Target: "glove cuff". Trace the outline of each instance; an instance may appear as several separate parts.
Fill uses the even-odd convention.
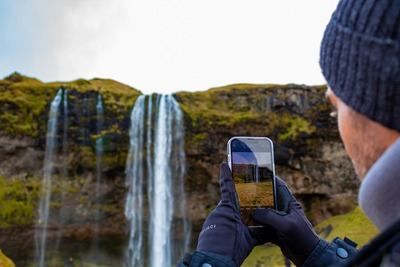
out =
[[[184,258],[184,260],[179,263],[178,263],[177,267],[198,267],[207,266],[206,264],[213,267],[237,267],[233,261],[228,257],[220,255],[215,253],[200,251],[195,251],[192,255],[186,254]]]
[[[315,267],[338,266],[345,266],[357,253],[356,244],[352,241],[346,238],[343,240],[339,238],[335,238],[330,244],[325,241],[321,239],[315,248],[303,264],[302,267]]]

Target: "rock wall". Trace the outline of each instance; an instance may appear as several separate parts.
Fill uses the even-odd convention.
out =
[[[60,224],[67,225],[63,235],[84,238],[92,234],[93,211],[95,206],[94,189],[96,161],[94,144],[97,138],[103,137],[105,145],[102,173],[103,181],[100,187],[101,195],[101,234],[124,234],[126,230],[123,208],[125,197],[125,162],[129,144],[128,137],[131,109],[140,92],[130,87],[111,80],[94,79],[89,81],[79,80],[71,82],[43,83],[38,80],[17,74],[13,74],[0,82],[0,181],[4,189],[0,189],[0,206],[8,208],[0,210],[0,230],[4,233],[20,226],[30,232],[34,224],[40,191],[45,143],[45,136],[49,104],[60,86],[68,91],[69,108],[68,125],[68,143],[63,143],[61,126],[58,135],[58,157],[54,179],[51,226],[56,229]],[[329,116],[330,108],[324,97],[325,86],[236,84],[200,92],[180,92],[173,95],[181,105],[185,118],[185,144],[187,167],[185,183],[188,199],[187,211],[196,232],[210,210],[217,204],[219,197],[218,175],[220,163],[226,159],[226,142],[233,135],[270,136],[275,144],[275,155],[278,175],[288,182],[296,194],[304,203],[313,222],[318,222],[325,218],[348,211],[355,205],[358,182],[343,148],[337,130],[335,120]],[[104,129],[100,134],[96,132],[96,100],[99,93],[103,95],[105,110]],[[0,247],[6,241],[5,234],[0,234]],[[67,170],[62,168],[67,163]],[[23,212],[18,211],[23,206]]]
[[[192,218],[200,222],[217,203],[219,197],[218,176],[220,163],[226,159],[226,143],[231,136],[269,136],[274,141],[275,149],[276,173],[289,184],[297,196],[305,205],[309,216],[313,222],[317,223],[330,216],[349,211],[355,206],[358,183],[351,164],[345,152],[338,133],[335,119],[330,117],[331,110],[324,97],[326,86],[282,85],[265,85],[237,84],[194,93],[182,92],[175,95],[184,110],[186,118],[186,150],[188,163],[186,181],[187,190],[191,192],[188,210]]]
[[[90,81],[80,80],[69,82],[43,83],[38,80],[15,73],[0,82],[0,172],[0,182],[3,186],[0,190],[0,229],[0,244],[7,241],[7,231],[11,231],[15,227],[23,227],[29,231],[33,227],[37,213],[37,206],[40,194],[49,104],[61,87],[68,92],[68,117],[64,116],[62,106],[60,110],[57,140],[57,154],[53,178],[50,225],[52,229],[57,229],[61,224],[66,226],[63,232],[63,236],[91,237],[97,202],[94,195],[96,167],[95,143],[98,138],[103,138],[104,154],[102,161],[102,182],[100,186],[101,210],[102,224],[100,228],[101,233],[107,234],[124,233],[125,227],[123,209],[125,197],[125,165],[129,141],[130,112],[140,92],[130,87],[111,80],[94,79]],[[99,134],[96,129],[96,106],[98,93],[102,95],[105,108],[104,117],[104,128]],[[63,124],[67,117],[67,139],[64,138]]]

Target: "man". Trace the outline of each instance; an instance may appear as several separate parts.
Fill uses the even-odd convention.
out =
[[[239,213],[235,207],[235,191],[229,167],[223,163],[221,167],[221,201],[205,222],[199,240],[196,251],[191,255],[186,255],[180,266],[206,267],[233,266],[240,266],[255,245],[270,242],[279,245],[285,256],[298,266],[400,266],[400,0],[341,0],[325,31],[321,46],[320,65],[329,87],[326,93],[328,99],[336,109],[340,134],[346,150],[362,183],[359,195],[360,205],[367,215],[382,232],[371,243],[359,251],[355,249],[356,244],[348,239],[342,240],[337,238],[330,244],[318,237],[305,215],[301,206],[292,195],[283,181],[277,180],[279,211],[269,209],[254,211],[253,218],[266,227],[262,229],[253,230],[242,224]]]

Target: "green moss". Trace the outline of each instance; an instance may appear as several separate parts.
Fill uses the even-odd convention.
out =
[[[87,92],[94,91],[99,92],[103,95],[103,99],[109,115],[115,119],[122,120],[132,107],[141,92],[131,87],[109,79],[78,80],[70,82],[58,82],[44,83],[36,79],[15,73],[0,81],[0,125],[2,125],[2,131],[11,136],[27,136],[35,138],[39,137],[40,129],[46,127],[46,120],[48,108],[57,91],[58,88],[63,87],[69,90],[81,92]],[[74,97],[71,93],[69,96],[72,100]]]
[[[100,264],[87,262],[82,259],[79,257],[71,257],[69,258],[69,262],[66,263],[66,259],[65,258],[61,256],[56,254],[54,255],[50,253],[49,259],[46,260],[48,266],[70,266],[89,267],[106,267],[107,265]],[[37,265],[33,264],[32,264],[28,267],[37,267]],[[1,264],[0,267],[2,267]]]
[[[32,224],[34,219],[36,204],[38,200],[40,191],[40,181],[37,179],[22,180],[18,179],[5,179],[4,177],[0,177],[0,227],[19,226]]]
[[[7,87],[0,91],[0,123],[2,126],[2,130],[8,134],[13,135],[24,135],[34,137],[38,136],[41,119],[41,116],[45,110],[48,104],[54,96],[56,92],[56,87],[49,86],[36,81],[24,81],[22,82],[9,84]]]
[[[314,126],[308,121],[302,117],[301,117],[297,115],[292,115],[286,114],[281,117],[280,121],[280,125],[276,125],[282,129],[278,136],[278,140],[282,142],[289,140],[293,140],[297,139],[300,134],[305,134],[309,135],[315,132],[316,131],[316,127]]]
[[[0,251],[0,266],[3,267],[15,267],[15,264],[11,261],[13,260],[9,259],[6,255],[5,256],[1,250]]]
[[[342,237],[340,238],[348,237],[354,241],[359,244],[359,247],[363,246],[371,240],[374,236],[378,234],[378,230],[366,216],[359,207],[348,213],[343,215],[335,216],[326,220],[318,225],[316,227],[317,232],[324,238],[331,241],[336,237]]]
[[[118,151],[114,153],[110,153],[103,155],[103,160],[102,158],[103,166],[103,167],[109,169],[121,167],[124,167],[126,162],[128,151],[126,150],[124,151]]]
[[[117,205],[113,204],[103,204],[99,206],[100,211],[105,213],[108,214],[118,214],[120,211],[119,207]]]
[[[262,246],[258,246],[253,249],[251,253],[246,259],[241,266],[244,267],[248,267],[269,266],[273,267],[276,266],[284,266],[284,258],[281,251],[279,247],[274,245],[266,245]]]
[[[314,90],[313,97],[317,97],[320,91],[324,90],[324,86],[309,87],[305,89],[300,86],[290,85],[260,84],[235,84],[216,88],[201,92],[181,92],[174,94],[180,104],[185,116],[188,125],[193,129],[199,129],[199,133],[204,132],[211,128],[219,126],[233,128],[241,128],[241,126],[256,123],[266,126],[266,132],[272,132],[276,129],[280,130],[278,138],[283,141],[296,139],[303,134],[312,134],[316,129],[312,122],[312,117],[315,115],[306,113],[302,116],[277,108],[273,112],[270,108],[271,102],[277,102],[286,103],[287,99],[286,90],[293,90],[293,93],[302,91]]]
[[[96,165],[96,157],[95,152],[94,152],[92,147],[86,146],[81,146],[80,149],[80,164],[86,168],[89,169],[93,169]]]
[[[225,92],[232,92],[239,93],[240,91],[257,90],[261,88],[264,89],[276,89],[285,88],[289,85],[275,84],[257,84],[243,83],[239,83],[237,84],[231,84],[224,86],[210,88],[208,91],[213,93],[216,92],[220,93]]]

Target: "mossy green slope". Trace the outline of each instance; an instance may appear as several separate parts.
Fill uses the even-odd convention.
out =
[[[378,230],[366,216],[361,209],[358,207],[349,213],[332,217],[317,225],[316,229],[319,234],[328,241],[332,241],[336,237],[342,238],[347,237],[351,239],[357,243],[359,247],[363,246],[367,243],[375,236],[378,234]]]
[[[27,180],[21,179],[6,179],[0,176],[0,227],[24,226],[32,225],[36,210],[36,206],[40,192],[40,179],[31,179]]]
[[[54,97],[58,88],[62,87],[68,90],[82,92],[96,91],[102,93],[105,104],[109,109],[118,113],[119,110],[129,110],[133,105],[137,97],[141,92],[131,87],[109,79],[99,79],[85,80],[81,79],[69,82],[56,82],[44,83],[37,79],[24,76],[18,73],[14,73],[0,81],[0,119],[1,131],[12,136],[27,136],[37,138],[40,132],[40,127],[43,127],[43,120],[46,115],[46,109],[51,101]]]
[[[233,129],[239,135],[251,132],[255,134],[255,126],[262,126],[262,132],[282,143],[303,140],[305,136],[316,134],[329,137],[322,128],[317,130],[316,124],[322,114],[328,113],[330,109],[329,105],[321,98],[327,86],[278,85],[272,84],[234,84],[198,92],[179,92],[174,95],[180,104],[186,118],[185,125],[189,133],[187,142],[193,147],[210,137],[217,128],[224,128],[227,132]]]
[[[347,214],[334,216],[317,225],[315,228],[321,237],[330,242],[336,237],[342,238],[347,237],[351,239],[357,243],[359,248],[363,246],[371,240],[375,236],[378,234],[378,230],[366,216],[358,206],[357,208]],[[242,265],[244,267],[283,266],[284,266],[284,259],[280,250],[277,246],[271,245],[264,246],[257,246]]]
[[[11,261],[13,260],[9,259],[6,255],[5,256],[1,250],[0,251],[0,267],[15,267],[15,264]]]
[[[175,94],[184,112],[190,120],[190,126],[194,128],[201,127],[211,127],[222,126],[231,127],[246,122],[247,124],[256,123],[264,123],[264,126],[271,130],[281,127],[288,130],[280,135],[280,139],[283,141],[297,138],[300,133],[311,134],[316,130],[309,118],[315,115],[310,112],[307,114],[301,114],[282,109],[273,111],[274,106],[284,105],[288,95],[282,93],[285,91],[290,93],[290,89],[294,93],[304,90],[323,92],[326,88],[325,86],[303,87],[295,85],[255,84],[233,84],[224,87],[212,88],[206,91],[198,92],[179,92]],[[312,111],[312,106],[309,111]],[[277,103],[270,103],[274,101]]]

